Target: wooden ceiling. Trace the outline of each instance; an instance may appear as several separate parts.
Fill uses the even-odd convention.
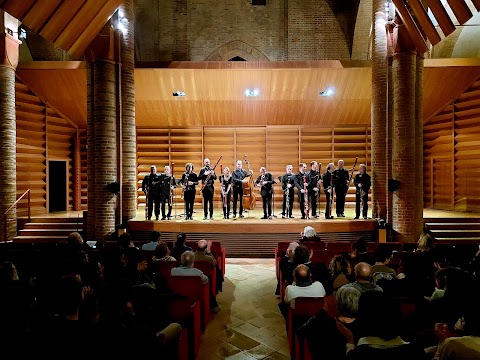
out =
[[[122,0],[0,0],[0,8],[19,20],[30,29],[38,33],[46,39],[51,41],[60,48],[65,50],[75,57],[80,57],[84,51],[122,2]]]
[[[219,62],[216,69],[210,64],[191,63],[191,68],[187,68],[188,63],[173,64],[171,69],[135,69],[136,107],[137,127],[148,128],[203,126],[262,125],[306,125],[331,126],[335,124],[370,125],[371,67],[346,66],[336,62],[329,67],[307,67],[313,64],[298,62],[296,67],[292,62],[288,68],[270,67],[260,69],[257,64],[251,68],[228,65],[229,69],[221,68],[228,66]],[[31,90],[81,127],[86,127],[86,83],[84,63],[36,63],[20,66],[16,74]],[[480,60],[425,60],[424,99],[424,120],[439,110],[453,98],[457,97],[480,76]],[[322,97],[317,94],[331,86],[336,89],[333,97]],[[246,88],[259,89],[260,95],[256,98],[245,97]],[[173,91],[184,91],[187,97],[173,97]]]

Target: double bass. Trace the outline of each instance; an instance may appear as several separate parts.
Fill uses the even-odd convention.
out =
[[[244,156],[244,160],[248,167],[248,171],[250,175],[249,177],[249,181],[245,183],[242,183],[243,189],[243,208],[246,210],[253,210],[255,207],[256,200],[254,191],[255,185],[254,187],[253,173],[252,175],[250,164],[247,158],[246,153]]]

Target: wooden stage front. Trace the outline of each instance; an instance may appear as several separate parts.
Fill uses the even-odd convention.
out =
[[[149,221],[141,220],[145,213],[138,213],[137,219],[128,221],[129,230],[137,239],[147,240],[151,230],[160,231],[163,239],[167,241],[174,241],[178,233],[183,232],[187,234],[187,239],[193,241],[205,238],[221,242],[229,257],[273,257],[274,249],[279,241],[291,241],[298,240],[301,232],[305,226],[313,226],[323,241],[355,241],[362,238],[368,241],[377,241],[377,221],[372,219],[366,220],[353,220],[353,209],[346,209],[346,218],[337,218],[330,220],[326,220],[323,213],[321,218],[306,220],[300,219],[300,214],[294,214],[295,219],[282,219],[280,215],[270,220],[261,218],[263,214],[259,209],[245,214],[244,218],[231,218],[226,220],[218,213],[214,220],[203,220],[203,211],[196,210],[193,220],[184,220],[178,217],[171,220]]]

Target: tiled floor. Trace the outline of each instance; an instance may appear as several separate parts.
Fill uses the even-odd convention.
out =
[[[274,295],[276,284],[274,259],[235,259],[227,258],[226,273],[223,291],[217,296],[217,300],[222,309],[216,314],[208,325],[203,337],[198,358],[200,360],[213,360],[224,359],[241,360],[258,359],[281,360],[290,358],[284,320],[278,309],[278,300]]]

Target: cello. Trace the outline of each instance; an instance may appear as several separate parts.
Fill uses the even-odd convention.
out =
[[[250,175],[249,177],[249,181],[245,183],[242,183],[243,189],[243,208],[246,210],[253,210],[255,207],[256,200],[254,190],[254,186],[253,175],[251,170],[250,163],[247,158],[246,153],[244,156],[244,160],[248,167],[248,171]]]

